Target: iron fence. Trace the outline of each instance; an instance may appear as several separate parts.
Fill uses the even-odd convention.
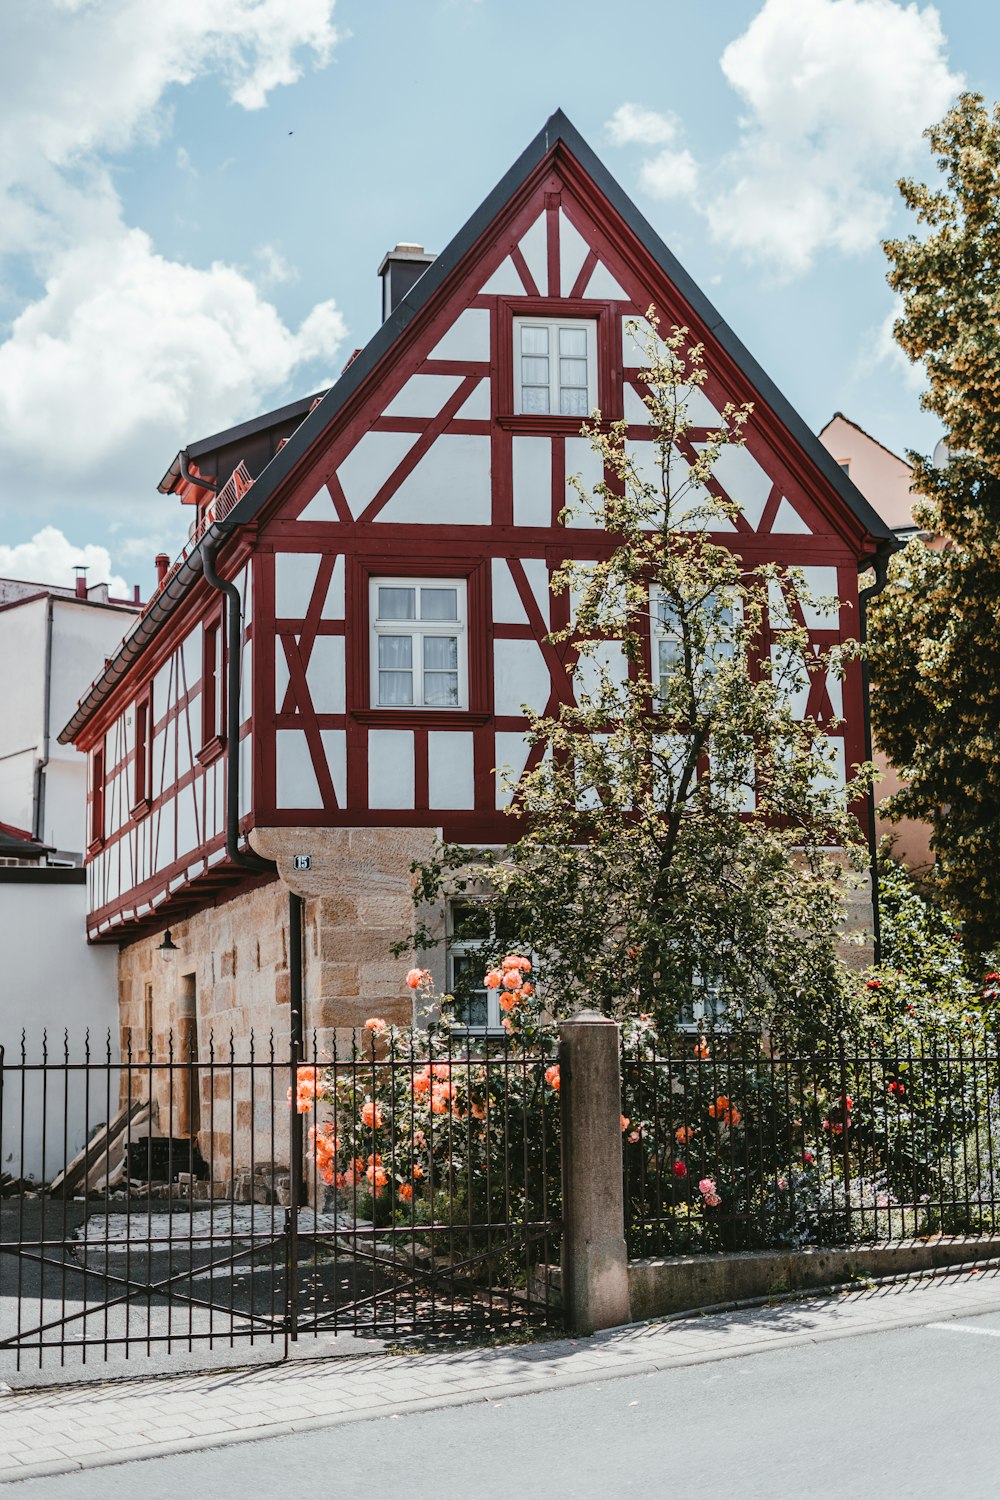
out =
[[[0,1365],[96,1360],[253,1342],[284,1343],[345,1333],[387,1338],[450,1339],[547,1322],[558,1314],[547,1267],[559,1261],[558,1099],[543,1081],[547,1060],[507,1048],[438,1042],[422,1054],[388,1034],[367,1036],[364,1044],[322,1053],[314,1037],[305,1058],[285,1038],[209,1039],[197,1049],[170,1034],[114,1054],[111,1039],[73,1051],[68,1037],[0,1053]]]
[[[1000,1053],[997,1035],[922,1039],[894,1048],[848,1040],[827,1055],[789,1056],[762,1047],[759,1037],[675,1038],[652,1055],[642,1046],[623,1055],[623,1144],[627,1242],[633,1256],[859,1244],[943,1235],[986,1235],[1000,1230]]]

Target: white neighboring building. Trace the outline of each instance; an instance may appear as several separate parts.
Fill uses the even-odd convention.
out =
[[[61,1058],[63,1029],[67,1030],[75,1059],[89,1030],[96,1057],[105,1057],[109,1030],[116,1057],[118,1040],[116,952],[87,944],[85,871],[87,786],[87,758],[72,747],[58,744],[58,733],[81,696],[131,626],[141,607],[138,601],[110,600],[105,583],[88,589],[82,576],[75,590],[0,578],[0,877],[0,1041],[7,1069],[19,1060],[23,1029],[31,1059],[37,1057],[43,1028],[49,1033],[51,1057]],[[63,1154],[61,1076],[48,1110],[46,1147],[43,1160],[41,1106],[28,1101],[21,1149],[19,1074],[5,1071],[0,1171],[49,1179],[58,1170]],[[83,1144],[83,1115],[71,1105],[72,1137],[67,1142],[70,1155]],[[91,1128],[104,1117],[92,1111]]]

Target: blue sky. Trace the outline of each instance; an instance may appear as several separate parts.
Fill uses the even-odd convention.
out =
[[[188,517],[154,487],[179,446],[324,384],[374,331],[378,316],[377,263],[397,239],[441,249],[557,105],[563,108],[814,429],[839,407],[895,449],[931,447],[940,433],[918,409],[919,381],[891,345],[892,305],[879,238],[907,227],[893,183],[902,172],[926,176],[930,163],[921,134],[962,86],[1000,93],[1000,12],[965,0],[902,4],[894,0],[641,0],[423,0],[173,0],[39,0],[0,8],[0,573],[67,581],[75,560],[149,590],[154,552],[178,550]]]

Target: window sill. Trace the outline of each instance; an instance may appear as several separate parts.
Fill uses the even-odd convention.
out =
[[[225,741],[222,736],[216,735],[204,745],[196,754],[196,759],[203,767],[207,767],[220,757],[225,747]]]
[[[407,727],[450,727],[458,724],[464,727],[472,727],[490,722],[490,714],[460,708],[452,709],[434,709],[415,707],[384,708],[354,710],[350,716],[354,722],[367,725],[391,723]]]
[[[136,802],[130,809],[130,816],[133,821],[138,821],[149,813],[152,803],[148,797],[144,797]]]
[[[591,420],[590,415],[583,417],[570,417],[548,414],[511,414],[497,415],[496,424],[503,429],[523,434],[580,436],[583,423]]]
[[[105,839],[102,837],[91,841],[86,848],[86,856],[88,859],[102,851],[105,845]]]

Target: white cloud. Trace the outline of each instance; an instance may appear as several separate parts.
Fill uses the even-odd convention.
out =
[[[680,135],[680,123],[675,115],[661,113],[635,103],[625,103],[618,108],[605,126],[612,144],[622,146],[633,144],[660,147],[654,156],[645,158],[640,169],[640,187],[652,196],[664,200],[674,197],[690,197],[695,192],[698,182],[698,167],[691,151],[676,144]]]
[[[9,333],[0,346],[0,464],[13,505],[37,510],[56,503],[87,503],[112,516],[154,484],[179,443],[249,416],[310,362],[332,360],[346,330],[333,302],[320,303],[296,329],[288,327],[262,291],[290,278],[289,268],[266,246],[259,277],[225,264],[193,265],[160,256],[144,230],[125,222],[111,170],[116,155],[169,134],[178,90],[200,79],[218,79],[234,106],[260,110],[274,89],[294,83],[307,66],[324,67],[339,38],[332,21],[335,0],[103,0],[32,0],[32,4],[3,7],[0,17],[0,255],[26,257],[44,288],[30,303],[15,309]],[[194,172],[186,150],[176,153],[178,170]]]
[[[921,149],[922,131],[944,112],[963,80],[948,67],[945,39],[936,7],[882,0],[767,0],[744,33],[724,50],[721,69],[747,107],[737,148],[723,165],[730,185],[710,201],[707,212],[713,237],[789,275],[805,271],[824,247],[855,255],[871,249],[889,224],[895,179]]]
[[[949,67],[939,13],[934,6],[885,0],[765,0],[745,31],[724,49],[721,69],[744,106],[737,143],[714,167],[712,193],[702,192],[696,206],[706,216],[713,239],[785,277],[806,272],[824,248],[850,255],[871,251],[888,227],[895,198],[895,180],[923,150],[922,132],[945,111],[964,79]],[[638,184],[652,198],[694,198],[700,186],[698,163],[680,144],[681,130],[677,117],[627,102],[614,113],[607,127],[612,144],[661,148],[641,162]]]
[[[332,358],[345,333],[342,317],[331,302],[315,306],[297,333],[290,331],[245,275],[221,263],[202,270],[157,256],[143,230],[125,229],[104,239],[92,238],[58,258],[42,296],[15,319],[9,339],[0,348],[0,454],[29,466],[35,454],[51,472],[82,476],[112,464],[164,433],[160,461],[170,458],[168,433],[184,433],[193,420],[204,435],[231,423],[307,361]],[[54,425],[59,426],[59,444],[49,442]],[[155,482],[162,470],[144,476]]]
[[[88,586],[107,581],[113,596],[123,598],[129,593],[124,579],[113,573],[110,555],[105,547],[93,544],[78,546],[71,543],[62,531],[50,525],[37,532],[30,541],[13,546],[0,544],[0,576],[50,585],[73,586],[75,578],[74,566],[85,566],[88,571]]]
[[[927,384],[926,373],[922,364],[911,362],[893,336],[894,324],[903,312],[902,298],[895,297],[889,312],[875,328],[868,331],[856,366],[858,374],[871,375],[884,365],[901,378],[910,391],[918,394]]]

